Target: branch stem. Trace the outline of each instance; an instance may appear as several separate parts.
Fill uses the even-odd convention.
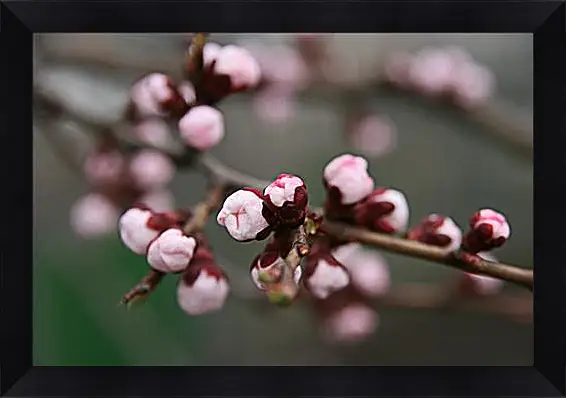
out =
[[[475,255],[469,254],[462,256],[458,253],[453,253],[442,248],[415,241],[379,233],[337,222],[324,221],[321,228],[325,233],[333,237],[345,240],[358,242],[378,247],[383,250],[415,258],[426,260],[455,268],[469,273],[485,275],[518,284],[533,290],[533,270],[502,263],[486,261]]]

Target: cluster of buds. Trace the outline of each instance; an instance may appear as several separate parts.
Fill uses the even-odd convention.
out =
[[[182,211],[157,212],[147,207],[139,206],[128,209],[121,217],[119,221],[119,231],[121,239],[125,246],[138,255],[145,255],[150,268],[155,271],[164,274],[181,274],[176,293],[179,305],[188,315],[198,315],[212,312],[222,308],[229,292],[228,280],[222,268],[216,264],[212,251],[205,236],[201,234],[189,236],[183,231],[183,227],[192,214]]]
[[[325,204],[325,215],[330,218],[365,227],[371,230],[388,234],[398,234],[404,232],[409,220],[409,208],[405,195],[401,192],[391,188],[375,187],[375,182],[368,172],[368,163],[366,159],[349,154],[344,154],[332,160],[324,169],[324,185],[327,191],[327,198]]]
[[[202,49],[202,66],[191,62],[187,62],[185,73],[187,77],[193,81],[196,92],[196,101],[200,104],[214,104],[230,94],[249,90],[255,88],[261,81],[261,70],[257,61],[247,49],[234,45],[221,46],[219,43],[207,42]],[[189,48],[189,60],[194,59],[193,55],[197,48],[192,44]]]
[[[259,83],[261,74],[258,64],[248,51],[240,47],[229,45],[223,47],[215,43],[209,43],[201,47],[200,57],[195,56],[195,46],[189,49],[189,64],[184,81],[177,82],[171,77],[158,71],[141,76],[132,86],[124,119],[131,124],[130,134],[136,139],[155,148],[124,154],[111,132],[107,133],[97,148],[87,159],[84,166],[84,173],[94,189],[92,194],[78,200],[71,211],[71,225],[82,236],[93,236],[111,231],[122,211],[135,203],[142,203],[158,210],[172,208],[172,196],[164,188],[173,178],[175,170],[172,160],[161,151],[174,142],[170,127],[171,122],[176,124],[180,139],[187,148],[197,152],[210,150],[221,142],[225,134],[224,115],[213,105],[228,94],[250,89]]]
[[[301,178],[288,174],[281,174],[262,191],[250,188],[240,189],[227,197],[217,217],[218,223],[223,226],[234,239],[241,241],[263,240],[271,236],[261,253],[253,259],[250,269],[251,279],[257,288],[264,292],[270,301],[282,305],[290,305],[302,290],[313,299],[315,308],[322,318],[321,322],[337,341],[354,341],[368,337],[375,329],[378,317],[369,304],[372,298],[383,296],[388,290],[390,285],[389,270],[384,258],[374,251],[370,251],[355,243],[338,242],[308,229],[309,222],[316,224],[315,218],[308,210],[308,192]],[[368,224],[371,217],[381,219],[381,223],[372,223],[390,232],[404,229],[398,222],[397,218],[408,218],[398,210],[388,208],[391,212],[382,212],[377,215],[374,204],[391,201],[394,207],[406,206],[395,193],[379,198],[384,192],[374,190],[374,183],[367,173],[367,161],[360,157],[346,156],[332,161],[325,172],[327,187],[339,202],[339,211],[347,208],[352,221],[359,219],[361,224]],[[302,261],[292,263],[293,251],[297,249],[297,232],[302,230],[313,239],[307,239],[309,248],[302,254]],[[366,174],[359,175],[359,170],[346,171],[350,158],[356,167],[360,162]]]
[[[501,246],[510,236],[510,227],[503,215],[491,209],[482,209],[474,214],[470,221],[470,229],[464,236],[458,225],[449,217],[433,214],[429,215],[407,232],[406,237],[409,239],[444,248],[449,251],[456,251],[461,248],[467,252],[473,254],[482,259],[494,262],[496,259],[489,251]],[[486,276],[469,273],[462,273],[459,277],[457,285],[458,292],[466,296],[477,295],[482,296],[493,295],[499,292],[503,284],[501,280]]]
[[[230,94],[252,89],[260,83],[261,71],[256,59],[245,49],[234,45],[221,46],[216,43],[210,42],[201,47],[190,46],[184,80],[177,82],[170,76],[157,72],[146,74],[135,82],[131,90],[130,101],[126,115],[128,121],[134,125],[133,132],[140,140],[158,146],[163,145],[169,135],[169,127],[166,121],[176,121],[180,137],[186,146],[197,151],[206,151],[221,143],[225,133],[223,114],[214,105]],[[201,51],[200,55],[195,52]]]
[[[323,297],[314,297],[314,308],[319,317],[323,336],[332,342],[341,343],[353,343],[365,340],[373,334],[377,329],[379,317],[372,305],[372,301],[385,295],[388,291],[391,285],[389,269],[386,261],[378,252],[366,249],[356,243],[348,243],[334,246],[331,252],[333,261],[347,270],[349,277],[349,284]]]
[[[484,66],[476,63],[466,51],[458,48],[425,48],[415,54],[401,53],[393,54],[385,64],[385,76],[389,82],[401,88],[415,90],[425,95],[434,97],[447,96],[451,98],[459,105],[465,108],[472,108],[484,105],[491,96],[494,90],[494,77],[492,72]]]
[[[177,85],[173,81],[171,77],[158,73],[151,73],[139,79],[133,86],[131,92],[128,119],[133,125],[133,133],[142,141],[160,146],[165,143],[169,135],[169,127],[166,121],[176,120],[180,137],[184,144],[190,148],[199,151],[209,150],[220,143],[224,136],[224,118],[222,113],[216,108],[204,103],[197,103],[197,92],[194,85],[189,81],[184,81]]]
[[[171,160],[164,154],[156,150],[142,150],[127,154],[121,153],[113,140],[106,140],[85,159],[83,171],[93,191],[77,200],[71,210],[71,225],[78,234],[84,237],[96,236],[113,231],[117,220],[122,210],[136,202],[144,203],[158,210],[171,208],[173,200],[172,196],[166,187],[174,177],[175,167]]]
[[[295,228],[303,224],[307,215],[308,191],[302,179],[296,176],[288,174],[281,174],[269,185],[262,191],[252,188],[243,188],[233,193],[227,197],[217,217],[217,222],[224,227],[233,238],[239,241],[265,240],[273,231],[283,231]]]
[[[283,305],[291,303],[298,293],[297,287],[302,274],[302,269],[296,265],[288,266],[285,259],[294,247],[294,232],[305,223],[308,209],[308,193],[306,185],[300,177],[289,174],[281,174],[262,191],[254,188],[243,188],[233,193],[225,199],[222,207],[217,216],[217,221],[237,241],[244,242],[265,240],[273,233],[272,237],[261,254],[253,260],[250,272],[254,284],[260,289],[265,291],[270,301]]]

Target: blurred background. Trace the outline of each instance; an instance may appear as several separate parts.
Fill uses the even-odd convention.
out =
[[[470,215],[482,206],[504,211],[512,226],[512,239],[494,254],[503,261],[527,267],[532,267],[532,161],[523,151],[532,141],[532,35],[517,34],[330,34],[322,36],[336,67],[323,71],[324,82],[301,88],[296,96],[269,97],[269,91],[232,95],[219,105],[227,121],[226,138],[211,152],[228,165],[267,180],[284,171],[300,174],[309,184],[311,204],[321,204],[324,197],[321,180],[322,168],[336,155],[347,152],[367,155],[376,184],[402,189],[410,203],[412,224],[433,212],[450,215],[464,228]],[[379,329],[365,342],[345,345],[330,344],[321,337],[320,329],[308,304],[300,303],[286,310],[253,299],[256,291],[248,275],[250,261],[262,248],[261,244],[237,244],[211,219],[206,230],[217,256],[230,277],[234,294],[220,312],[189,318],[176,304],[175,277],[166,278],[145,304],[130,311],[117,307],[118,300],[148,271],[145,259],[128,251],[113,231],[101,237],[82,238],[71,229],[69,212],[76,200],[90,191],[86,180],[71,170],[44,137],[53,126],[40,119],[34,125],[34,355],[35,365],[512,365],[532,365],[533,352],[533,324],[522,323],[500,314],[452,310],[379,308]],[[35,37],[35,81],[77,112],[95,121],[112,122],[119,118],[127,102],[129,86],[144,73],[159,70],[179,75],[190,35],[148,34],[48,34]],[[476,63],[490,69],[495,85],[481,112],[468,110],[412,93],[399,92],[372,83],[395,54],[403,50],[414,54],[425,48],[455,47],[467,50]],[[458,271],[438,265],[385,253],[394,284],[412,282],[439,284],[454,279]],[[211,34],[211,41],[242,44],[258,54],[270,48],[296,49],[297,35]],[[195,171],[179,171],[170,187],[178,207],[199,202],[207,181]],[[384,121],[380,133],[370,139],[355,140],[345,123],[350,111],[363,100],[364,110]],[[79,154],[86,147],[76,126],[59,126]],[[504,293],[522,290],[505,284]],[[294,67],[285,63],[284,72]]]

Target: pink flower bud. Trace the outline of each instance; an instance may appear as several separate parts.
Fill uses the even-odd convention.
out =
[[[196,93],[194,85],[189,81],[182,81],[177,88],[178,92],[186,103],[189,104],[193,104],[196,100]]]
[[[389,270],[387,262],[378,252],[374,251],[366,250],[360,245],[356,243],[350,243],[338,247],[333,250],[332,255],[349,271],[352,284],[365,295],[375,297],[384,295],[389,289],[391,284]]]
[[[91,184],[100,185],[111,184],[119,182],[122,176],[125,164],[125,161],[123,155],[117,151],[105,151],[101,152],[95,152],[88,156],[84,164],[84,174]]]
[[[213,312],[222,308],[229,293],[230,289],[228,282],[220,268],[210,263],[205,266],[197,266],[190,265],[182,279],[180,280],[177,291],[177,300],[179,305],[183,311],[190,315],[199,315]]]
[[[409,73],[412,84],[420,91],[428,95],[437,95],[447,91],[451,85],[455,68],[455,63],[450,53],[440,49],[425,49],[417,53],[411,65]]]
[[[221,209],[217,216],[217,221],[220,225],[225,227],[230,235],[235,239],[239,241],[247,241],[257,239],[263,235],[259,233],[265,233],[270,227],[263,214],[264,206],[264,202],[258,194],[246,189],[242,189],[235,192],[225,199],[222,209]]]
[[[268,86],[260,91],[254,96],[253,103],[254,112],[261,121],[275,124],[286,122],[292,118],[296,112],[296,100],[292,91],[278,86]]]
[[[171,192],[167,190],[156,190],[145,193],[137,202],[144,204],[156,212],[164,212],[174,208],[174,198]]]
[[[364,158],[355,156],[350,154],[344,154],[333,159],[324,169],[324,179],[327,186],[337,188],[341,195],[341,203],[345,205],[353,204],[361,200],[370,194],[374,187],[374,182],[368,173],[368,162]]]
[[[209,67],[216,59],[222,48],[220,44],[213,42],[207,42],[203,48],[203,62],[205,67]],[[192,54],[194,47],[191,45],[189,48],[189,54]]]
[[[493,73],[488,69],[471,61],[460,66],[455,72],[451,82],[451,88],[456,102],[463,107],[468,108],[474,108],[485,104],[493,94],[495,83],[495,79]]]
[[[417,226],[410,230],[407,234],[407,238],[429,244],[445,248],[450,251],[455,251],[460,247],[462,239],[462,233],[460,227],[449,217],[442,216],[437,214],[430,214]]]
[[[159,235],[159,231],[150,227],[149,222],[153,215],[152,211],[135,208],[131,208],[120,217],[119,224],[119,230],[121,239],[128,248],[139,255],[146,254],[149,244]]]
[[[134,136],[145,143],[162,148],[168,145],[170,138],[170,132],[169,127],[165,121],[161,119],[146,119],[133,126],[133,132]]]
[[[306,196],[306,191],[304,182],[299,177],[289,174],[280,174],[272,183],[265,188],[264,193],[266,200],[277,207],[282,207],[287,202],[295,202],[296,195]]]
[[[489,296],[497,294],[502,290],[504,283],[502,280],[488,276],[468,273],[462,273],[459,288],[461,293],[465,295],[472,295]],[[476,255],[485,260],[495,262],[497,261],[496,257],[487,252],[481,252]]]
[[[71,226],[76,233],[85,238],[97,236],[108,233],[114,230],[119,214],[118,208],[104,196],[100,194],[94,193],[85,196],[76,201],[72,207],[70,212]]]
[[[307,288],[315,298],[322,299],[328,298],[331,294],[345,288],[350,282],[350,277],[346,269],[335,259],[329,253],[327,255],[318,257],[314,259],[308,259],[308,262],[304,279]]]
[[[283,225],[289,227],[294,227],[303,223],[306,216],[308,200],[308,193],[303,180],[296,176],[289,174],[280,174],[270,185],[265,188],[264,193],[264,199],[267,205],[270,207],[277,217],[277,224]]]
[[[409,219],[409,209],[407,201],[403,193],[397,190],[386,188],[377,188],[362,202],[356,205],[355,210],[355,217],[357,223],[370,229],[382,232],[388,234],[398,234],[406,229]]]
[[[164,186],[170,182],[174,175],[174,166],[170,159],[159,151],[151,150],[143,150],[134,156],[130,164],[130,172],[134,180],[139,187],[146,190]]]
[[[297,50],[288,46],[269,46],[271,47],[261,48],[254,52],[254,55],[259,62],[261,68],[262,76],[268,81],[275,84],[287,87],[291,90],[298,90],[304,88],[308,82],[309,76],[309,70],[303,59]]]
[[[413,57],[410,53],[400,52],[399,53],[395,53],[386,59],[385,64],[385,71],[384,71],[386,79],[393,84],[402,88],[407,87],[410,83],[410,70],[413,59]]]
[[[214,66],[214,74],[226,75],[230,77],[231,85],[233,91],[247,90],[256,86],[259,82],[261,78],[261,71],[257,62],[249,51],[241,47],[233,45],[225,45],[217,55]]]
[[[329,318],[325,320],[323,333],[329,340],[337,342],[356,342],[364,340],[374,333],[378,324],[378,315],[370,307],[360,304],[351,304],[331,314]]]
[[[196,245],[196,241],[194,238],[185,236],[183,232],[179,229],[172,228],[165,231],[158,236],[149,246],[147,256],[148,262],[153,269],[166,273],[176,273],[186,269],[193,255]]]
[[[219,144],[224,136],[224,119],[222,113],[218,110],[210,106],[202,105],[192,108],[179,122],[179,131],[182,138],[186,144],[200,151],[206,151]]]
[[[482,209],[474,214],[470,221],[471,230],[464,236],[463,243],[464,248],[469,252],[476,253],[482,251],[487,251],[500,246],[506,242],[510,235],[510,227],[504,215],[491,209]]]
[[[159,73],[153,73],[144,77],[134,84],[131,91],[131,100],[139,113],[143,116],[157,116],[166,114],[163,105],[175,98],[175,91],[172,87],[169,76]]]
[[[365,155],[375,157],[385,155],[393,151],[396,145],[396,129],[392,121],[388,118],[384,116],[374,115],[368,115],[354,122],[348,133],[350,143],[356,150]]]

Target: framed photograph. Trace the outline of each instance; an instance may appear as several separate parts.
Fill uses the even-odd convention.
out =
[[[0,5],[0,75],[3,194],[0,301],[0,395],[10,397],[313,397],[497,397],[557,397],[566,395],[566,268],[563,264],[564,195],[561,190],[565,141],[566,53],[565,4],[558,1],[424,2],[239,2],[37,2],[3,1]]]

